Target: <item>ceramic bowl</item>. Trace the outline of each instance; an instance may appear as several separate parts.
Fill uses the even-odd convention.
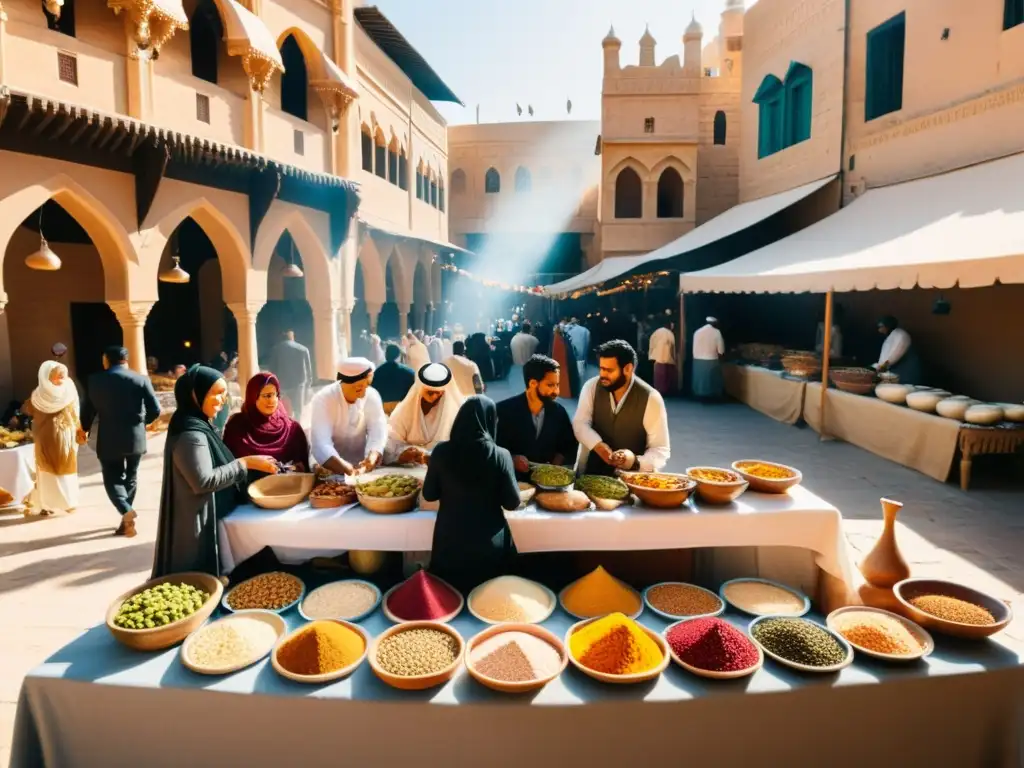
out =
[[[389,597],[406,582],[403,581],[389,589],[383,596],[382,605],[382,610],[386,618],[395,624],[423,623],[419,620],[409,620],[400,618],[391,612],[388,606]],[[459,597],[459,603],[457,608],[452,612],[428,623],[446,624],[460,614],[465,604],[465,599],[459,591],[446,582],[436,577],[433,577],[450,589]]]
[[[375,603],[369,609],[358,615],[354,616],[342,616],[326,617],[333,619],[339,619],[344,621],[357,622],[363,620],[374,612],[380,605],[382,598],[382,594],[379,588],[373,583],[359,579],[340,579],[320,586],[308,593],[299,604],[298,612],[303,619],[307,621],[311,621],[324,620],[312,617],[306,614],[304,610],[305,602],[318,591],[334,584],[343,583],[359,584],[371,589],[376,595]]]
[[[360,504],[366,511],[377,514],[399,514],[409,512],[415,509],[420,492],[419,490],[401,497],[378,497],[366,495],[358,491],[357,485],[357,497]]]
[[[993,404],[980,404],[973,405],[966,409],[964,420],[969,423],[984,426],[993,426],[1003,421],[1004,414],[1002,408]]]
[[[978,590],[955,582],[925,578],[910,578],[897,583],[892,589],[905,615],[927,630],[967,639],[981,639],[995,634],[1005,628],[1013,620],[1013,611],[1008,603]],[[993,624],[975,625],[946,620],[917,608],[909,601],[924,594],[939,594],[970,602],[983,607],[991,613],[996,620]]]
[[[248,495],[253,504],[260,508],[274,510],[286,509],[296,505],[308,496],[313,487],[315,476],[310,473],[290,473],[286,474],[269,475],[250,484],[248,488]]]
[[[559,638],[548,630],[535,624],[504,624],[487,627],[468,641],[464,657],[467,671],[478,682],[487,687],[503,693],[524,693],[540,689],[560,675],[569,663],[567,648]],[[489,638],[512,631],[521,632],[535,636],[552,646],[559,654],[561,662],[557,670],[543,677],[524,681],[513,682],[498,680],[483,673],[472,663],[472,652],[475,647]]]
[[[850,665],[854,658],[854,650],[848,641],[836,632],[820,623],[804,618],[798,618],[790,616],[763,616],[751,621],[748,630],[748,636],[762,649],[763,653],[782,665],[804,672],[823,674],[837,672]],[[789,660],[774,653],[759,643],[754,634],[755,627],[760,623],[772,618],[783,618],[806,622],[815,626],[829,633],[845,650],[846,654],[842,661],[828,666],[813,666]]]
[[[740,496],[749,487],[749,483],[734,471],[713,467],[691,467],[686,469],[686,474],[697,483],[696,491],[700,500],[710,504],[725,504],[730,503]],[[723,482],[699,479],[694,477],[691,473],[703,469],[710,469],[730,473],[736,480]]]
[[[211,575],[197,572],[186,572],[150,580],[122,594],[111,603],[106,612],[105,623],[114,638],[131,649],[142,651],[154,651],[166,649],[180,642],[205,622],[216,608],[223,593],[223,585],[220,580]],[[179,584],[187,584],[211,595],[198,611],[182,619],[160,627],[139,630],[122,628],[115,625],[113,621],[124,602],[144,590],[164,583]]]
[[[577,660],[572,654],[570,639],[574,633],[601,617],[596,617],[577,622],[567,629],[564,642],[569,661],[572,665],[585,674],[601,682],[616,684],[631,684],[649,681],[658,677],[666,669],[671,658],[670,650],[667,643],[663,637],[653,630],[643,625],[638,625],[650,638],[656,642],[662,654],[662,659],[660,663],[651,669],[643,672],[620,675],[605,673],[590,669]]]
[[[294,601],[283,607],[276,609],[264,609],[276,613],[280,614],[289,610],[301,602],[305,596],[306,592],[306,588],[304,582],[291,574],[285,574],[299,581],[300,587],[300,594]],[[225,593],[221,602],[222,607],[227,611],[232,612],[237,611],[229,603],[229,599],[233,591],[239,587],[261,576],[265,576],[270,574],[261,574],[235,585]],[[239,610],[252,610],[250,609],[236,609]]]
[[[908,394],[906,398],[906,403],[911,409],[927,413],[934,413],[938,403],[942,400],[951,396],[951,393],[941,390],[918,390]]]
[[[851,640],[847,640],[857,651],[866,655],[886,661],[899,662],[908,662],[917,660],[930,654],[934,649],[934,641],[929,633],[917,624],[904,617],[892,612],[879,608],[864,606],[849,606],[833,610],[826,618],[826,626],[839,634],[840,618],[851,613],[872,613],[886,616],[895,621],[901,623],[920,644],[920,648],[908,654],[889,654],[875,651],[858,644]]]
[[[936,406],[936,413],[940,416],[960,421],[963,421],[968,408],[980,402],[965,396],[955,396],[941,400]]]
[[[1024,404],[1008,403],[999,403],[998,405],[1004,410],[1004,420],[1017,423],[1024,422]]]
[[[271,662],[274,669],[281,676],[296,682],[306,684],[323,684],[344,678],[352,674],[366,659],[372,639],[363,628],[350,622],[339,620],[324,619],[302,625],[278,641],[271,655]],[[361,655],[354,661],[343,668],[322,674],[310,675],[305,675],[292,672],[281,665],[278,656],[281,647],[299,633],[311,626],[314,623],[333,623],[341,625],[358,634],[363,639],[363,650]]]
[[[908,394],[914,391],[912,387],[895,383],[882,383],[875,387],[875,394],[879,399],[892,404],[898,404],[902,405],[906,404]]]
[[[579,615],[569,610],[565,604],[564,597],[566,592],[575,582],[567,586],[558,594],[558,602],[562,609],[570,616],[581,621],[589,621],[600,616],[594,616],[589,617]],[[635,620],[642,614],[644,605],[642,594],[629,585],[619,581],[620,584],[630,590],[636,596],[639,607],[635,612],[626,615]]]
[[[780,494],[799,484],[802,480],[802,473],[793,467],[774,462],[757,459],[734,461],[730,468],[750,484],[750,490],[757,492]],[[754,464],[760,464],[778,468],[788,473],[788,477],[777,479],[763,477],[753,474],[744,468]]]
[[[182,665],[198,674],[211,675],[226,675],[250,666],[258,662],[271,652],[276,644],[287,631],[287,625],[280,615],[268,611],[256,610],[238,612],[212,622],[198,629],[187,638],[181,647],[180,657]],[[219,667],[202,665],[192,659],[190,654],[192,645],[207,627],[239,621],[240,620],[253,620],[262,622],[273,628],[275,635],[274,640],[246,660]]]
[[[718,595],[712,591],[696,585],[680,582],[663,582],[647,587],[643,592],[643,599],[646,606],[654,613],[668,620],[677,622],[697,618],[718,616],[724,612],[726,607],[725,601]],[[707,613],[690,615],[683,616],[669,613],[659,609],[650,602],[649,594],[655,587],[676,585],[688,588],[699,590],[715,598],[718,602],[719,606],[716,610]]]
[[[748,582],[766,584],[787,591],[803,601],[803,607],[798,613],[784,615],[791,618],[804,616],[811,609],[811,602],[809,597],[798,590],[782,583],[762,578],[745,577],[733,579],[723,582],[719,589],[719,597],[739,612],[752,616],[759,617],[767,614],[759,614],[744,608],[729,600],[726,593],[727,587],[733,584]],[[778,616],[783,614],[768,614]]]
[[[483,623],[491,625],[500,625],[505,626],[511,623],[520,624],[541,624],[549,618],[558,604],[558,599],[554,592],[544,585],[537,582],[519,577],[500,576],[479,585],[470,592],[467,601],[467,606],[470,614]],[[548,610],[546,614],[532,622],[505,622],[487,618],[474,610],[474,600],[484,588],[492,582],[508,578],[515,578],[527,582],[543,591],[548,599]]]
[[[574,484],[574,478],[569,480],[567,483],[560,485],[550,485],[537,482],[533,477],[533,473],[538,469],[542,467],[553,467],[554,465],[537,464],[531,468],[531,473],[530,482],[539,489],[550,491],[562,491],[571,489]],[[566,467],[556,467],[560,470],[566,470]]]
[[[764,663],[764,652],[760,644],[752,641],[758,655],[758,660],[754,665],[740,670],[724,671],[709,670],[691,665],[681,659],[672,648],[667,639],[670,631],[674,628],[700,617],[690,617],[681,621],[677,621],[665,628],[664,634],[671,658],[677,665],[689,672],[698,676],[711,679],[734,679],[748,676],[761,669]]]
[[[678,507],[685,503],[697,487],[697,483],[691,478],[683,474],[661,472],[655,473],[623,472],[619,476],[629,489],[644,505],[658,509],[666,509]],[[648,474],[673,478],[682,482],[682,487],[670,489],[653,489],[636,483],[636,479],[643,474]]]
[[[447,624],[425,621],[416,621],[396,625],[389,628],[371,642],[367,655],[370,666],[376,676],[385,683],[399,690],[424,690],[444,684],[454,676],[462,663],[465,650],[465,642],[457,630]],[[414,676],[402,676],[393,674],[383,669],[378,662],[377,657],[381,642],[390,636],[414,629],[432,629],[446,633],[455,638],[457,645],[456,657],[452,663],[441,670],[427,674]]]

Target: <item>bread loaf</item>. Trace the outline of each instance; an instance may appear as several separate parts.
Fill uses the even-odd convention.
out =
[[[590,509],[591,504],[590,500],[585,493],[575,490],[561,492],[555,491],[548,491],[538,492],[534,498],[535,503],[540,507],[549,511],[566,512],[584,511]]]

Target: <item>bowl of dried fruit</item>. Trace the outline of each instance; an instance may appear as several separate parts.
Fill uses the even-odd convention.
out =
[[[745,480],[749,483],[750,490],[757,492],[780,494],[799,484],[802,480],[802,473],[793,467],[773,462],[757,459],[752,460],[741,460],[733,462],[731,468]]]
[[[694,480],[684,475],[670,473],[652,473],[622,472],[620,477],[627,487],[644,504],[650,507],[665,509],[678,507],[685,503],[693,492],[697,484]]]
[[[686,475],[696,482],[696,491],[700,500],[710,504],[724,504],[732,502],[737,498],[749,487],[749,483],[734,471],[713,467],[691,467],[686,469]]]
[[[317,508],[324,508],[337,507],[347,504],[351,504],[357,502],[357,495],[355,487],[343,481],[333,480],[327,480],[314,486],[309,495],[310,506]]]

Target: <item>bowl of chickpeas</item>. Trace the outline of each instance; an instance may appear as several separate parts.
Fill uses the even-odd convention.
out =
[[[726,504],[735,501],[749,486],[749,482],[736,472],[726,469],[715,467],[700,466],[687,468],[686,475],[696,482],[696,492],[699,499],[707,504]]]
[[[792,467],[774,462],[757,459],[736,461],[731,465],[733,470],[749,483],[751,490],[756,492],[778,494],[785,493],[791,488],[799,484],[802,480],[802,472]]]

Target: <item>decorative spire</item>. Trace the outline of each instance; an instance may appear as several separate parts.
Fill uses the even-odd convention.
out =
[[[700,37],[703,33],[702,27],[695,17],[695,14],[692,14],[691,22],[687,27],[685,31],[685,37]],[[740,0],[741,4],[742,0]]]
[[[645,25],[645,31],[639,42],[641,46],[646,46],[644,45],[653,46],[656,44],[656,41],[651,34],[649,30],[649,25]]]
[[[603,45],[621,45],[621,41],[616,37],[613,26],[610,26],[608,33],[603,40]]]

